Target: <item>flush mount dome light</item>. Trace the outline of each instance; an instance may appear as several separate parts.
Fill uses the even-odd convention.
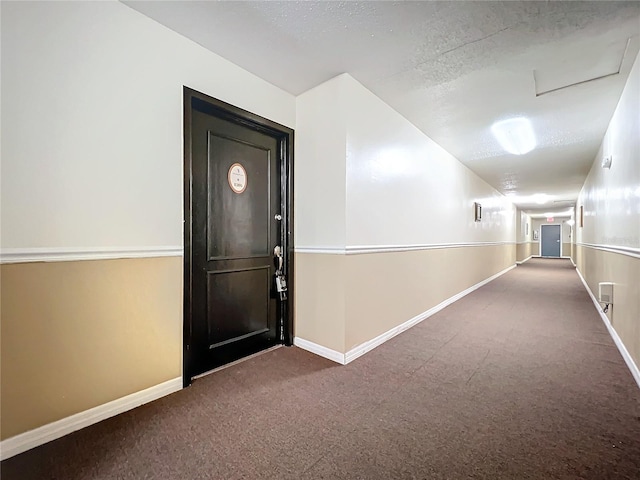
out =
[[[531,198],[534,202],[540,205],[545,204],[549,202],[549,196],[545,194],[539,193],[538,194],[534,194]]]
[[[498,121],[492,125],[491,130],[493,134],[500,144],[507,152],[518,155],[523,155],[533,150],[536,146],[536,141],[532,126],[529,120],[523,117],[517,117]]]

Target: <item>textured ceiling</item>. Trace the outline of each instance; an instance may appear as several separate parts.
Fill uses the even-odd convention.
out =
[[[126,4],[288,92],[297,95],[343,72],[350,74],[497,189],[512,196],[525,209],[548,211],[565,208],[576,198],[593,161],[621,93],[640,44],[640,2],[378,2],[295,2],[261,1],[256,2],[126,1]],[[495,121],[518,116],[530,119],[538,144],[532,152],[520,156],[506,153],[490,132]],[[526,198],[539,192],[549,195],[550,203],[542,207]]]

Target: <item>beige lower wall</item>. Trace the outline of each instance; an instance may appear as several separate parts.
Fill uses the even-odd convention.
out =
[[[571,243],[563,243],[562,246],[562,250],[561,255],[564,257],[571,257],[571,247],[572,247]]]
[[[345,352],[364,343],[422,313],[464,290],[515,264],[515,245],[500,245],[423,250],[417,251],[353,255],[347,257],[347,291]]]
[[[538,255],[538,243],[532,242],[525,242],[523,243],[518,243],[516,246],[516,261],[520,262],[524,261],[533,255]]]
[[[296,254],[296,293],[295,336],[343,353],[385,332],[430,309],[445,300],[514,264],[516,252],[515,244],[435,249],[413,251],[363,254],[357,255],[336,255],[305,253]],[[342,279],[337,276],[337,272],[342,272]]]
[[[636,364],[640,368],[640,259],[626,255],[579,245],[575,245],[577,267],[593,293],[597,298],[598,292],[598,283],[603,282],[614,282],[613,298],[614,302],[607,315],[618,335]]]
[[[346,255],[303,253],[295,253],[295,267],[294,332],[295,336],[339,352],[345,352],[345,271]]]
[[[1,285],[1,438],[5,439],[175,378],[181,376],[182,328],[182,257],[11,264],[0,265]]]
[[[1,438],[5,439],[181,376],[182,322],[182,257],[11,264],[0,265],[1,363]],[[344,353],[431,308],[450,297],[514,264],[516,251],[514,244],[355,255],[296,254],[295,335],[331,349]]]

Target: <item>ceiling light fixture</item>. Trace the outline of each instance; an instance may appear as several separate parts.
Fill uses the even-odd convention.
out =
[[[541,205],[549,202],[549,196],[545,194],[536,194],[532,196],[532,200],[536,203]]]
[[[537,144],[533,129],[530,121],[523,117],[516,117],[495,122],[491,127],[491,131],[500,144],[507,152],[518,155],[523,155],[533,150]]]

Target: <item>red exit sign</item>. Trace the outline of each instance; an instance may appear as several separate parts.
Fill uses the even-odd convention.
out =
[[[554,221],[554,218],[552,217],[548,217],[547,219],[547,223],[548,222],[550,223]]]

